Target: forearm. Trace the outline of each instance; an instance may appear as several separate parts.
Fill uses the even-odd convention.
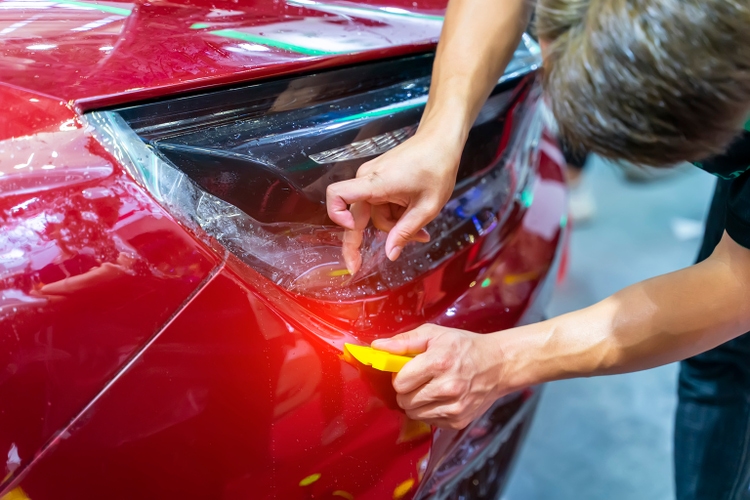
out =
[[[532,2],[528,0],[450,0],[435,60],[429,98],[420,127],[420,132],[440,135],[447,139],[453,137],[461,147],[481,107],[511,59],[529,19]]]
[[[506,367],[506,384],[513,389],[546,381],[583,376],[601,375],[641,370],[686,358],[714,347],[750,329],[750,251],[738,246],[726,236],[709,259],[695,266],[633,285],[590,307],[544,322],[494,334]]]

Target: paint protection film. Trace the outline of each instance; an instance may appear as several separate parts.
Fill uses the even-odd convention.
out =
[[[432,237],[430,244],[410,244],[395,263],[384,256],[385,234],[371,227],[365,233],[362,269],[354,276],[349,275],[341,257],[342,230],[327,219],[324,192],[329,183],[353,177],[360,165],[409,138],[414,133],[427,98],[432,56],[423,56],[180,99],[87,115],[101,142],[113,152],[138,182],[144,185],[162,205],[189,227],[220,242],[224,247],[279,286],[312,298],[354,299],[393,289],[431,270],[475,244],[486,233],[503,224],[514,207],[521,204],[538,152],[537,146],[545,124],[539,88],[523,77],[538,67],[538,52],[531,39],[524,39],[510,73],[500,81],[475,122],[462,158],[455,194],[437,218],[426,228]]]

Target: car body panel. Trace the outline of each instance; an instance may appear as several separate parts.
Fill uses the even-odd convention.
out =
[[[425,478],[444,464],[444,452],[459,446],[468,433],[443,432],[433,435],[424,425],[409,421],[395,404],[389,376],[351,364],[340,356],[343,343],[390,335],[428,321],[485,332],[539,319],[564,231],[565,193],[560,152],[549,138],[524,205],[502,227],[483,235],[482,248],[494,263],[468,270],[462,257],[388,297],[333,303],[298,296],[279,288],[204,236],[194,234],[176,220],[126,173],[84,127],[81,115],[86,110],[432,50],[440,32],[444,0],[377,0],[365,3],[261,0],[254,2],[112,2],[9,0],[0,2],[0,309],[0,451],[7,456],[0,494],[28,494],[34,500],[76,498],[412,498]],[[537,399],[529,391],[509,445],[502,449],[504,468],[512,457]],[[374,318],[369,328],[355,322],[362,316]],[[404,301],[413,315],[398,314]]]
[[[82,419],[81,426],[39,461],[20,485],[31,498],[170,498],[307,498],[340,490],[359,498],[382,498],[405,480],[417,477],[417,461],[428,452],[430,429],[423,424],[411,423],[395,408],[395,397],[387,401],[375,394],[386,394],[390,379],[387,373],[360,373],[361,368],[342,361],[340,351],[290,326],[253,293],[236,274],[226,268],[205,288],[143,356]]]
[[[282,299],[269,292],[267,281],[233,256],[210,281],[99,398],[75,419],[15,482],[30,498],[286,498],[346,498],[371,499],[412,497],[419,485],[433,440],[428,426],[408,420],[397,406],[388,375],[344,359],[339,344],[352,338],[281,304]],[[514,235],[501,250],[497,263],[479,274],[480,281],[442,314],[425,319],[480,330],[513,326],[536,299],[540,282],[555,279],[551,267],[562,232],[560,214],[564,209],[564,186],[559,165],[544,157],[532,193],[545,196],[546,202],[532,203],[515,226]],[[443,432],[444,448],[461,440],[461,433]],[[441,464],[438,455],[431,467]]]
[[[105,385],[148,338],[160,330],[220,262],[220,257],[199,244],[121,170],[99,144],[71,121],[63,129],[0,142],[0,320],[0,450],[13,450],[18,459],[7,467],[9,473],[29,463],[47,441],[53,438]]]
[[[379,7],[377,3],[258,0],[250,2],[195,0],[184,2],[110,2],[22,0],[0,1],[0,80],[16,87],[53,96],[84,109],[155,97],[302,71],[310,71],[432,49],[441,30],[445,0],[395,0]]]
[[[14,137],[23,137],[45,132],[61,132],[69,128],[75,123],[77,116],[76,112],[64,102],[57,98],[18,88],[0,82],[0,104],[2,111],[2,119],[0,119],[0,141]],[[4,151],[3,156],[9,155],[14,153]],[[24,158],[15,163],[23,163]]]

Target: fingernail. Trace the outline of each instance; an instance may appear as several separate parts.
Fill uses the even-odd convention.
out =
[[[390,343],[390,339],[377,339],[379,340],[374,340],[371,344],[372,347],[383,346],[389,343]]]
[[[358,249],[354,255],[344,249],[343,253],[343,257],[344,263],[348,272],[352,276],[357,273],[362,264],[361,259]]]
[[[395,261],[399,256],[402,250],[402,246],[394,246],[388,255],[388,257],[391,261]]]

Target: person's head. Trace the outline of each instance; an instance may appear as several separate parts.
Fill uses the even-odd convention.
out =
[[[562,138],[575,148],[588,150],[609,158],[656,166],[667,166],[683,160],[694,161],[721,152],[739,132],[750,114],[750,0],[538,0],[536,14],[536,34],[544,43],[545,66],[544,85]]]

